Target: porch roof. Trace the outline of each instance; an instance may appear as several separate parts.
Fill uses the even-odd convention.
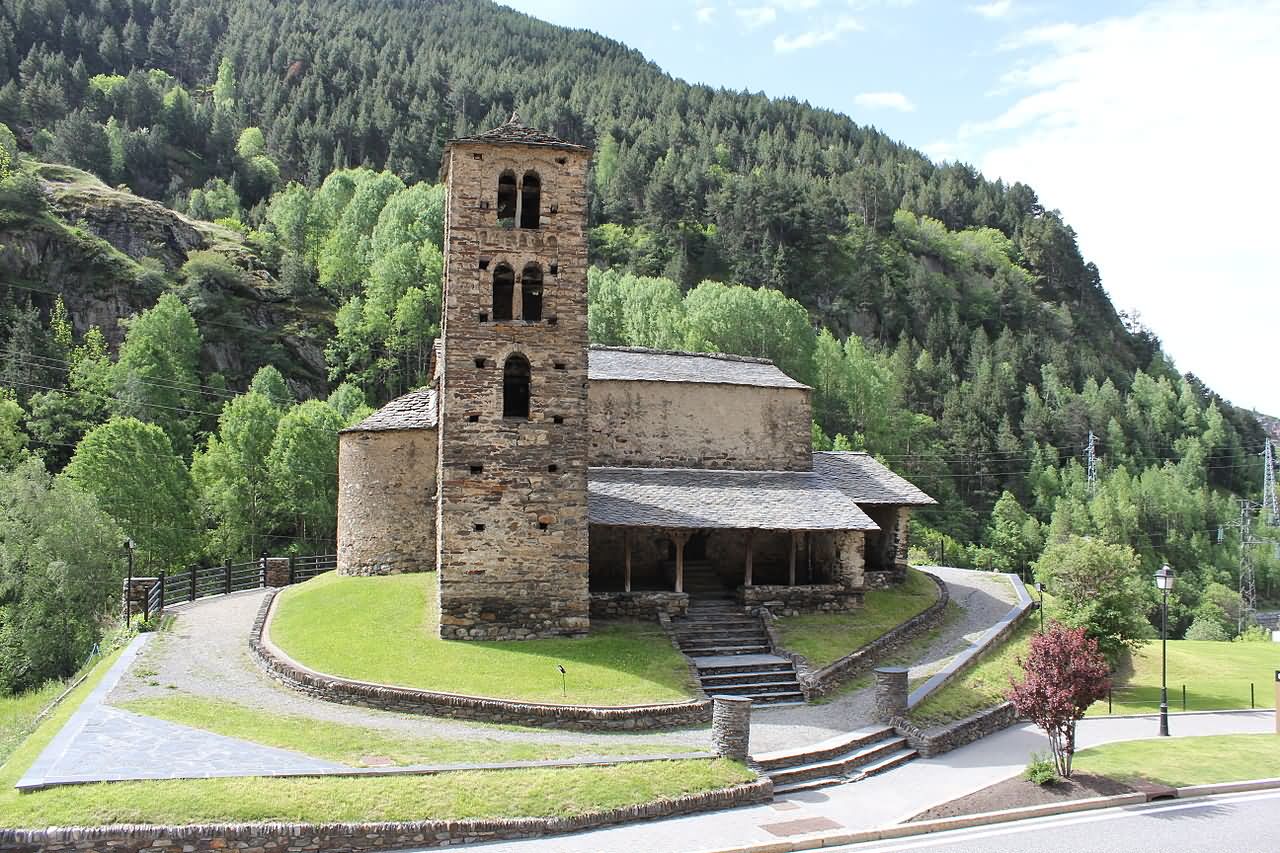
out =
[[[813,457],[813,470],[828,483],[842,492],[845,496],[861,505],[934,506],[936,501],[907,480],[895,473],[865,452],[814,452]]]
[[[816,472],[754,471],[593,467],[588,470],[588,519],[593,524],[632,527],[704,529],[747,529],[804,531],[841,530],[876,531],[880,529],[856,503]]]

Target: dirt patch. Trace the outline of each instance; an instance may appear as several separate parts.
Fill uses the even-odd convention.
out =
[[[1075,774],[1069,779],[1060,779],[1045,785],[1034,784],[1020,775],[920,813],[910,820],[917,821],[937,819],[1104,796],[1109,796],[1137,792],[1138,787],[1106,777],[1087,774]]]

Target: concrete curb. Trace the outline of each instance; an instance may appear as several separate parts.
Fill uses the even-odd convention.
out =
[[[784,840],[724,848],[705,848],[695,853],[791,853],[874,841],[891,840],[946,831],[1015,822],[1021,820],[1090,811],[1122,806],[1144,804],[1160,798],[1158,794],[1134,793],[1085,799],[908,823],[846,833],[831,833],[803,839]],[[1280,789],[1280,777],[1237,782],[1192,786],[1174,789],[1178,799],[1191,799],[1213,795]]]

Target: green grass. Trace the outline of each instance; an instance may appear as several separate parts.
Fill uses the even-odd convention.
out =
[[[1257,708],[1275,708],[1274,672],[1280,667],[1280,646],[1262,642],[1224,642],[1179,640],[1168,642],[1168,677],[1170,709],[1182,711],[1182,685],[1186,685],[1188,711],[1250,708],[1250,681],[1255,685]],[[1159,706],[1161,670],[1161,644],[1154,640],[1126,658],[1113,682],[1113,714],[1156,712]],[[1090,708],[1089,715],[1106,715],[1107,705],[1104,700]]]
[[[1144,779],[1172,786],[1183,786],[1280,777],[1280,737],[1273,734],[1251,734],[1152,739],[1114,743],[1083,750],[1075,755],[1073,770],[1101,775],[1130,782]]]
[[[983,654],[971,668],[932,694],[909,712],[909,718],[919,726],[932,726],[959,720],[979,711],[1004,702],[1012,679],[1021,675],[1022,670],[1016,661],[1027,656],[1031,637],[1039,630],[1039,616],[1033,612],[1003,643]],[[1045,620],[1052,619],[1056,611],[1054,597],[1045,595]]]
[[[291,750],[353,766],[387,763],[399,765],[424,764],[483,763],[567,758],[591,755],[637,755],[690,752],[691,747],[627,738],[593,741],[575,745],[477,737],[472,739],[423,737],[403,732],[318,720],[308,717],[264,713],[230,701],[213,701],[184,694],[167,697],[136,700],[122,705],[128,710],[224,735]],[[365,760],[375,756],[379,761]]]
[[[860,611],[848,613],[825,613],[778,618],[776,622],[784,648],[803,656],[815,667],[825,666],[861,648],[929,607],[937,600],[939,592],[935,583],[923,573],[909,568],[906,580],[901,587],[885,590],[876,589],[867,591],[864,606]]]
[[[658,626],[643,623],[594,621],[589,637],[505,642],[442,641],[438,637],[437,579],[433,573],[380,577],[344,577],[332,572],[283,591],[269,633],[274,642],[297,661],[320,672],[381,683],[473,695],[541,702],[614,705],[681,701],[694,695],[686,662]],[[558,664],[567,669],[567,694],[563,694]]]
[[[49,682],[41,688],[18,695],[0,696],[0,763],[4,762],[34,727],[37,716],[55,700],[66,688],[66,682],[56,680]]]
[[[403,777],[267,779],[263,778],[111,783],[60,787],[20,795],[13,786],[110,667],[119,653],[109,656],[0,767],[0,827],[90,826],[111,823],[172,823],[266,821],[293,822],[380,821],[570,815],[721,788],[751,780],[753,774],[741,764],[724,760],[693,760],[600,767],[453,773],[422,777]]]

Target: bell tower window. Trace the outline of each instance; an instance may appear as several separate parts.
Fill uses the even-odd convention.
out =
[[[514,225],[517,212],[517,194],[516,177],[513,171],[507,170],[502,173],[498,180],[497,205],[497,218],[500,224],[509,223],[509,227]]]
[[[505,362],[503,374],[503,417],[513,419],[528,419],[530,410],[530,364],[522,354],[512,354]]]
[[[543,294],[543,277],[541,267],[535,263],[529,263],[524,267],[521,277],[522,311],[521,318],[527,322],[541,321],[542,316]]]
[[[514,278],[513,268],[504,263],[497,266],[493,274],[492,301],[492,319],[496,321],[513,320]]]
[[[523,176],[520,211],[520,227],[526,229],[538,229],[540,224],[540,179],[536,172],[530,171]]]

